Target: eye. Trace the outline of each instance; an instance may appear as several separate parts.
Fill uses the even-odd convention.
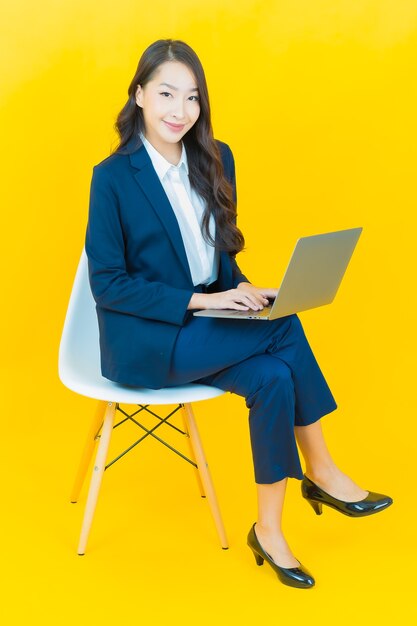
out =
[[[168,92],[160,92],[160,96],[161,95],[171,96],[172,94]],[[195,98],[195,101],[199,101],[201,99],[197,96],[193,95],[194,96],[190,96],[190,100],[191,98]]]

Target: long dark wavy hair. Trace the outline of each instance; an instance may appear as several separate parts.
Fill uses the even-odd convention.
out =
[[[140,145],[139,131],[145,133],[145,127],[142,108],[137,106],[135,97],[138,84],[144,87],[148,81],[152,80],[160,64],[169,61],[177,61],[187,65],[194,75],[198,88],[200,100],[200,113],[196,122],[183,138],[187,153],[190,184],[201,197],[207,201],[202,221],[202,233],[205,240],[218,249],[227,251],[234,256],[244,248],[245,242],[243,234],[236,225],[236,203],[233,196],[233,186],[225,176],[219,147],[213,136],[208,89],[202,64],[193,49],[183,41],[171,39],[160,39],[148,46],[140,58],[137,69],[128,89],[128,100],[116,119],[115,128],[119,136],[119,143],[112,152],[125,154],[135,151]],[[216,227],[216,243],[212,238],[209,229],[210,214],[214,215]],[[130,143],[135,137],[139,141]]]

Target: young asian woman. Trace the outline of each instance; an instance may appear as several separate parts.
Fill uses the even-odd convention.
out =
[[[116,126],[120,141],[113,153],[93,168],[85,246],[88,259],[90,285],[97,305],[102,375],[121,384],[157,389],[193,382],[209,384],[243,396],[249,409],[250,436],[258,501],[258,518],[249,530],[247,542],[259,566],[266,561],[285,585],[309,589],[316,583],[311,573],[295,558],[283,534],[281,522],[288,477],[301,479],[302,495],[319,515],[324,504],[348,516],[371,515],[392,505],[391,497],[362,489],[337,466],[325,443],[320,418],[338,408],[307,340],[297,314],[268,322],[196,317],[192,310],[208,308],[260,311],[278,289],[254,286],[237,265],[236,256],[244,247],[244,238],[236,223],[237,194],[234,156],[228,144],[213,137],[208,92],[203,67],[194,50],[182,40],[162,39],[151,44],[142,55],[128,90],[128,100],[118,116]],[[303,475],[297,448],[298,443],[307,467]]]

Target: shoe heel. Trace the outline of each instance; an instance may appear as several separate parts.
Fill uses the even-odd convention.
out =
[[[309,503],[312,507],[317,515],[321,515],[322,513],[322,503],[306,498]]]
[[[263,565],[264,560],[265,559],[261,556],[248,544],[248,545],[252,551],[256,561],[257,565],[259,566]]]

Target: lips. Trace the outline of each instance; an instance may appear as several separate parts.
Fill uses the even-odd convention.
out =
[[[185,126],[185,124],[179,125],[174,124],[164,121],[165,124],[172,130],[177,131],[181,131]]]

